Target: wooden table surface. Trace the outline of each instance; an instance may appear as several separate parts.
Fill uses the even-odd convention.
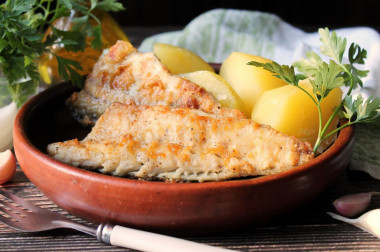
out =
[[[380,191],[380,182],[372,178],[363,172],[351,171],[347,169],[337,181],[321,195],[310,203],[291,213],[262,226],[250,228],[244,231],[219,235],[203,237],[183,237],[183,238],[203,243],[240,251],[335,251],[339,250],[346,251],[380,251],[380,240],[369,234],[353,226],[332,219],[326,212],[334,210],[331,203],[337,197],[351,193],[375,191]],[[0,223],[0,251],[93,251],[97,250],[104,251],[133,251],[123,248],[115,247],[98,242],[96,238],[70,230],[59,230],[34,233],[24,233]],[[5,190],[30,200],[46,208],[65,214],[69,214],[55,205],[38,190],[25,176],[19,166],[12,182],[0,186]],[[369,209],[380,208],[380,197],[374,197]],[[81,222],[87,222],[74,217]]]
[[[380,251],[380,239],[373,236],[353,226],[332,219],[326,212],[333,211],[332,203],[334,199],[343,195],[361,192],[380,191],[380,181],[374,179],[365,173],[347,169],[337,180],[334,184],[321,195],[308,204],[294,211],[290,214],[285,215],[262,226],[254,226],[241,232],[203,237],[182,237],[182,238],[198,242],[239,251],[369,251]],[[0,223],[0,251],[126,251],[133,251],[123,248],[115,247],[98,242],[94,237],[74,231],[64,229],[34,233],[21,232]],[[19,166],[12,181],[0,186],[3,189],[25,198],[32,200],[36,203],[54,211],[58,211],[64,214],[69,214],[58,207],[42,194],[25,176]],[[143,37],[166,30],[172,30],[173,27],[158,29],[131,28],[126,31],[132,42],[138,44]],[[380,208],[380,197],[375,195],[369,208]],[[74,217],[78,222],[87,222]]]

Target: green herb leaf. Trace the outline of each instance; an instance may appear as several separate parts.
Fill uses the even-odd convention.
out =
[[[322,62],[322,64],[318,67],[319,71],[315,73],[314,78],[310,79],[310,81],[313,87],[313,92],[318,96],[320,101],[321,100],[325,98],[333,89],[341,86],[344,85],[344,80],[340,75],[342,71],[342,68],[332,60],[330,60],[329,64]]]
[[[16,11],[17,12],[28,12],[31,8],[30,3],[31,5],[31,1],[25,0],[16,0],[14,1],[7,1],[6,6],[7,7],[12,10]]]
[[[125,10],[125,9],[121,3],[119,3],[115,0],[104,0],[104,1],[97,3],[96,7],[105,11],[111,11],[115,12],[118,11]]]
[[[69,51],[75,51],[73,52],[79,51],[83,51],[86,46],[86,35],[79,31],[65,31],[57,29],[53,27],[52,28],[53,36],[57,37],[55,38],[60,38],[57,42],[65,45],[65,49]]]
[[[376,97],[376,98],[371,97],[365,100],[361,94],[359,94],[356,99],[353,99],[351,95],[346,97],[345,97],[343,105],[344,109],[340,114],[341,117],[348,119],[350,123],[371,123],[380,124],[380,99]]]
[[[330,33],[329,29],[328,28],[322,29],[321,27],[318,31],[320,36],[320,40],[322,43],[320,50],[321,48],[321,53],[332,58],[333,59],[337,62],[342,62],[343,55],[345,50],[347,41],[345,38],[343,39],[337,36],[336,32],[334,31]]]
[[[354,43],[352,43],[349,49],[349,60],[351,64],[355,64],[355,63],[359,64],[363,64],[365,63],[364,60],[367,56],[367,51],[364,49],[363,49],[358,45]]]
[[[363,65],[364,61],[367,56],[367,51],[361,48],[359,45],[352,43],[349,49],[348,57],[349,59],[350,64],[345,64],[346,69],[347,67],[348,72],[344,74],[344,76],[347,80],[345,85],[348,86],[352,85],[353,90],[354,89],[358,88],[358,86],[363,87],[363,84],[361,78],[363,78],[367,76],[369,71],[363,70],[359,70],[356,66],[356,64]],[[352,77],[351,81],[349,77],[350,73]]]
[[[281,65],[276,62],[261,63],[261,62],[252,61],[247,63],[249,65],[255,66],[257,67],[261,67],[270,72],[274,74],[274,76],[280,79],[281,79],[289,84],[296,86],[298,86],[298,84],[299,80],[303,78],[303,77],[299,75],[297,76],[295,73],[294,68],[293,66]]]
[[[26,94],[30,94],[34,87],[40,78],[36,65],[38,58],[45,53],[49,53],[51,45],[56,44],[63,45],[67,51],[82,51],[87,46],[86,41],[87,36],[91,37],[91,45],[97,49],[101,48],[102,42],[100,25],[92,28],[90,21],[95,20],[99,25],[99,20],[91,13],[96,9],[101,9],[107,11],[118,11],[124,9],[122,5],[115,0],[92,0],[90,7],[87,0],[8,0],[0,6],[0,66],[8,81],[12,97],[20,106],[25,100]],[[59,69],[59,73],[65,80],[72,79],[73,84],[80,87],[83,83],[82,77],[75,71],[80,68],[79,64],[69,60],[61,58],[57,58]],[[63,31],[56,28],[52,25],[55,20],[62,17],[69,17],[71,10],[79,12],[83,16],[73,19],[75,23],[71,31]],[[51,27],[53,32],[44,39],[44,35],[46,27]],[[21,80],[30,78],[30,81],[22,81],[22,83],[17,83]]]
[[[80,63],[76,61],[58,56],[59,55],[55,55],[56,59],[57,59],[58,67],[59,74],[66,80],[71,79],[74,86],[79,87],[81,88],[83,84],[83,80],[82,76],[78,74],[75,70],[76,69],[82,70]]]
[[[100,25],[93,27],[90,34],[92,38],[93,36],[94,38],[91,42],[91,46],[96,49],[101,49],[102,43],[101,36],[102,38],[102,30]]]
[[[68,0],[58,0],[59,3],[66,7],[66,9],[71,10],[69,9],[73,9],[73,5],[72,1]]]
[[[319,55],[317,53],[313,52],[308,52],[306,53],[307,59],[303,58],[302,57],[300,61],[297,61],[293,63],[293,66],[297,68],[298,70],[299,71],[308,76],[313,76],[319,71],[319,67],[323,62],[323,61]]]

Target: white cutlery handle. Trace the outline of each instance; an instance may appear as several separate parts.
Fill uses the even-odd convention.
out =
[[[109,224],[99,226],[98,232],[98,240],[117,246],[143,251],[156,252],[171,252],[169,251],[178,252],[191,252],[198,251],[207,252],[228,251],[228,250],[186,240],[168,236],[144,231],[123,227],[117,225],[113,226]]]

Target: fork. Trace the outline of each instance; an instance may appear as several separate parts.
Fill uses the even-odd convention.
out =
[[[226,249],[215,247],[182,239],[154,233],[143,231],[106,223],[100,224],[97,228],[92,226],[86,225],[72,221],[63,215],[37,206],[27,200],[0,189],[0,194],[6,197],[0,203],[0,221],[7,225],[20,230],[28,232],[36,232],[62,228],[68,228],[83,232],[96,237],[100,241],[109,244],[133,249],[143,251],[187,251],[191,252],[196,251],[229,251]]]

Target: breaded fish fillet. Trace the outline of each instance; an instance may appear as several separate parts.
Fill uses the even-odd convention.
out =
[[[153,53],[141,53],[128,42],[124,41],[119,41],[106,52],[102,55],[94,66],[92,73],[88,75],[83,91],[73,93],[66,103],[74,110],[74,114],[82,124],[93,124],[101,114],[103,114],[107,107],[114,102],[119,102],[127,104],[148,105],[161,105],[199,109],[209,113],[224,114],[225,116],[244,117],[243,113],[237,110],[222,108],[219,102],[203,88],[198,85],[178,76],[171,74],[168,70]]]
[[[109,108],[99,119],[87,137],[83,141],[73,140],[49,144],[47,148],[48,153],[56,159],[69,164],[90,169],[97,169],[104,173],[109,173],[120,176],[128,175],[137,178],[182,181],[214,181],[249,176],[274,174],[305,163],[314,158],[311,145],[294,137],[283,134],[267,126],[258,124],[249,119],[228,117],[206,113],[200,110],[185,108],[176,108],[165,106],[142,106],[114,103]]]

